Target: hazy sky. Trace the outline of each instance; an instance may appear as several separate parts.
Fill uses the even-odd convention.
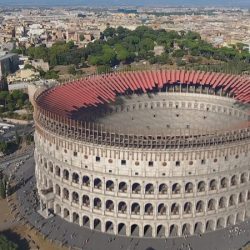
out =
[[[101,6],[120,5],[183,5],[214,6],[246,6],[250,7],[250,0],[0,0],[0,5],[28,5],[32,6],[37,5],[79,5],[98,6],[103,5]]]

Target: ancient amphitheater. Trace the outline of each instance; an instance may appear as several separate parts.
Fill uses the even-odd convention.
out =
[[[36,129],[35,138],[36,148],[35,153],[37,186],[40,198],[41,212],[45,217],[54,213],[68,221],[95,230],[120,235],[146,237],[167,237],[198,234],[220,229],[246,221],[250,216],[250,130],[249,123],[250,81],[247,77],[218,73],[200,72],[177,70],[160,70],[156,71],[138,71],[98,75],[71,82],[42,91],[37,91],[35,95],[35,119]]]

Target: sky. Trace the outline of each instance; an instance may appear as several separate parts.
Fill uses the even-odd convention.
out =
[[[180,5],[189,6],[221,6],[250,7],[250,0],[0,0],[0,5],[4,6],[11,5],[24,5],[35,6],[39,5],[41,6],[45,5],[50,6],[63,5],[67,5],[71,6],[76,5],[101,6],[114,6],[127,5],[150,6],[154,5],[155,6],[159,5],[174,6]]]

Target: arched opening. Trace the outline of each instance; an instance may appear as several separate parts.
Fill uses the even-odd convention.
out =
[[[105,231],[108,233],[114,233],[114,229],[113,222],[109,221],[107,221],[105,225]]]
[[[217,189],[217,181],[214,179],[210,181],[209,186],[209,190],[211,190],[212,191]]]
[[[86,207],[89,207],[90,203],[90,199],[88,195],[83,195],[82,200],[82,205]]]
[[[102,203],[100,199],[98,198],[94,198],[94,208],[100,210],[102,206]]]
[[[137,194],[141,193],[141,185],[138,183],[134,183],[132,186],[132,193]]]
[[[152,226],[148,225],[144,226],[144,237],[152,237]]]
[[[157,237],[165,237],[165,227],[162,225],[158,225],[157,228]]]
[[[147,203],[145,206],[145,210],[144,211],[146,215],[153,215],[153,205],[151,203]]]
[[[227,222],[227,226],[233,226],[234,224],[234,215],[230,215],[229,217],[228,215]]]
[[[170,226],[169,235],[171,237],[179,236],[178,235],[178,225],[174,224]]]
[[[241,213],[237,213],[236,220],[236,222],[237,224],[243,222],[244,220],[244,214],[242,211]]]
[[[83,216],[83,226],[90,228],[90,220],[88,216]]]
[[[123,202],[119,202],[118,207],[118,212],[121,213],[126,213],[127,211],[127,204],[126,203],[122,201]]]
[[[97,178],[95,178],[94,181],[94,188],[99,189],[103,188],[102,187],[102,183],[101,179]]]
[[[107,200],[106,203],[106,210],[110,211],[111,212],[115,211],[114,210],[114,202],[111,200]]]
[[[153,184],[150,183],[146,185],[145,189],[145,193],[148,194],[153,194],[154,192],[154,188]]]
[[[56,214],[61,215],[61,206],[58,204],[56,204],[56,209],[55,207]]]
[[[244,196],[242,192],[239,194],[238,201],[239,204],[244,203],[245,199],[244,201]]]
[[[67,200],[69,200],[69,193],[68,189],[64,188],[63,191],[63,198]]]
[[[171,207],[171,215],[179,215],[179,204],[175,203],[173,203]]]
[[[217,222],[216,228],[219,229],[225,228],[224,227],[225,223],[225,219],[221,217],[221,218],[218,219]]]
[[[228,179],[225,177],[224,176],[221,180],[220,184],[220,188],[223,188],[221,189],[226,188],[228,187]]]
[[[53,173],[53,163],[51,162],[48,163],[49,168],[49,172]]]
[[[181,190],[181,185],[179,183],[175,183],[174,185],[173,183],[172,190],[172,194],[180,194]]]
[[[60,197],[61,195],[61,189],[59,185],[57,183],[55,187],[56,195]]]
[[[184,214],[191,214],[192,212],[192,203],[190,202],[186,202],[184,205],[184,211],[183,209]]]
[[[229,198],[229,206],[232,206],[236,205],[236,196],[235,195],[231,195]]]
[[[197,186],[197,192],[204,192],[205,190],[205,186],[206,186],[204,181],[200,181]]]
[[[212,220],[208,220],[206,223],[206,232],[209,232],[214,230],[214,221]]]
[[[164,183],[162,184],[160,184],[159,187],[159,194],[167,194],[168,190],[168,188],[166,184]]]
[[[158,205],[158,215],[166,215],[167,211],[167,206],[164,204],[162,203]]]
[[[90,186],[90,181],[89,177],[85,175],[84,177],[83,175],[82,182],[83,186]]]
[[[195,234],[199,234],[203,233],[203,226],[202,222],[196,222],[194,228],[194,232]]]
[[[240,177],[240,180],[241,184],[248,182],[247,181],[247,173],[242,173]]]
[[[65,180],[69,180],[69,171],[65,169],[63,171],[63,179]]]
[[[119,185],[119,192],[126,193],[127,191],[127,184],[124,182],[120,182]]]
[[[72,195],[72,202],[76,204],[79,204],[79,196],[77,192],[73,192]]]
[[[190,182],[188,182],[185,186],[185,193],[193,193],[193,184]]]
[[[197,202],[196,207],[196,213],[200,213],[204,212],[204,208],[205,208],[204,202],[200,200],[200,201]]]
[[[133,203],[131,207],[131,210],[132,214],[136,214],[134,215],[139,214],[140,214],[140,205],[137,203]]]
[[[118,226],[118,233],[119,235],[123,235],[126,236],[126,225],[123,223],[119,223]]]
[[[236,175],[233,175],[231,178],[231,186],[236,186],[237,184],[237,180]]]
[[[55,168],[55,172],[56,176],[60,177],[61,175],[61,170],[59,166],[56,166]]]
[[[75,211],[73,214],[73,223],[80,225],[79,224],[79,216]]]
[[[109,179],[106,183],[106,190],[109,191],[114,191],[114,182],[110,180]]]
[[[79,175],[78,174],[74,172],[72,175],[72,182],[78,184],[79,184]]]
[[[208,211],[212,211],[216,209],[216,201],[214,199],[210,199],[208,203]]]
[[[133,224],[131,227],[131,236],[139,236],[139,226],[137,224]]]
[[[68,220],[70,216],[70,213],[68,209],[64,208],[63,214],[63,218]]]
[[[98,219],[94,219],[94,229],[100,231],[101,231],[101,221]]]
[[[226,202],[227,202],[225,197],[221,197],[219,200],[219,209],[227,208],[226,207]]]
[[[185,235],[191,235],[191,227],[189,223],[185,223],[186,224],[183,224],[182,229],[182,233],[183,237]]]

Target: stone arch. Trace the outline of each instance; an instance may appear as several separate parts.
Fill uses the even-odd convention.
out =
[[[140,234],[140,227],[136,224],[132,224],[131,227],[131,236],[139,236]]]
[[[221,229],[225,227],[225,219],[222,217],[221,217],[217,220],[216,229]]]
[[[171,215],[179,215],[180,211],[180,207],[178,203],[173,203],[171,206]]]
[[[181,190],[181,185],[178,183],[174,183],[172,186],[172,194],[180,194]]]
[[[136,203],[132,203],[131,208],[131,213],[134,214],[140,214],[140,207],[139,203],[135,202]]]
[[[123,235],[126,236],[126,224],[124,223],[119,223],[118,226],[117,230],[118,228],[118,233],[119,235]]]
[[[201,200],[197,202],[196,205],[196,213],[201,213],[205,211],[205,205],[204,201]]]
[[[228,178],[224,177],[223,177],[220,182],[220,188],[223,188],[221,189],[226,188],[228,187]]]
[[[236,216],[236,223],[240,223],[244,221],[244,212],[238,212]]]
[[[57,183],[55,186],[55,191],[56,195],[60,197],[61,195],[61,189],[59,185]]]
[[[95,220],[94,218],[94,229],[100,231],[101,231],[102,224],[100,219],[96,218]]]
[[[94,204],[93,204],[95,209],[99,209],[100,210],[102,206],[102,202],[100,198],[96,197],[95,199],[94,197]]]
[[[105,232],[110,233],[114,233],[114,226],[112,221],[107,221],[105,224]]]
[[[138,183],[133,183],[132,186],[132,193],[137,194],[141,193],[141,185]]]
[[[127,204],[123,201],[122,201],[118,203],[118,212],[121,213],[126,213],[127,211]]]
[[[153,215],[154,209],[153,205],[151,203],[147,203],[144,208],[144,213],[148,215]]]
[[[127,191],[127,189],[128,187],[126,182],[120,182],[119,185],[119,192],[121,192],[126,193]]]
[[[114,191],[114,182],[112,180],[108,180],[106,183],[106,190],[109,191]]]
[[[49,179],[48,186],[48,187],[52,192],[53,188],[53,183],[51,179]]]
[[[197,186],[197,192],[204,192],[206,189],[206,185],[204,181],[200,181]]]
[[[183,224],[182,229],[182,233],[183,237],[185,235],[191,235],[192,231],[191,233],[191,225],[189,223],[185,223],[186,224]]]
[[[164,183],[163,183],[159,185],[159,194],[167,194],[168,190],[168,186]]]
[[[189,182],[187,184],[186,182],[185,189],[185,193],[193,193],[194,187],[193,183]]]
[[[233,226],[235,224],[234,221],[234,215],[229,215],[227,219],[227,226]]]
[[[240,183],[242,184],[247,182],[247,172],[246,174],[245,172],[241,174],[240,179]]]
[[[212,211],[216,209],[216,203],[215,199],[210,199],[208,202],[208,206],[207,207],[208,211]]]
[[[72,182],[78,184],[79,184],[79,174],[75,172],[72,174]]]
[[[243,192],[241,192],[240,194],[239,192],[238,203],[240,204],[245,202],[245,200]]]
[[[63,198],[67,200],[69,200],[69,192],[67,188],[64,188],[63,191]]]
[[[233,175],[231,178],[231,182],[230,180],[231,186],[236,186],[237,184],[237,179],[236,175]]]
[[[89,176],[85,175],[82,177],[82,185],[85,186],[90,186],[90,180]]]
[[[145,194],[153,194],[154,192],[154,187],[152,183],[148,183],[145,187]]]
[[[186,202],[184,205],[183,210],[184,214],[191,214],[192,212],[192,203],[190,202]]]
[[[74,191],[72,194],[72,202],[78,204],[79,204],[79,194],[78,193]]]
[[[227,206],[227,201],[226,197],[221,197],[219,200],[218,204],[218,208],[220,209],[228,207]]]
[[[199,234],[203,233],[203,229],[204,227],[202,222],[196,222],[194,226],[194,232],[195,234]]]
[[[111,212],[115,211],[114,210],[114,202],[111,200],[107,200],[106,203],[106,210],[110,211]]]
[[[152,237],[152,232],[153,234],[152,230],[153,232],[152,226],[148,224],[149,225],[145,225],[144,228],[144,237]]]
[[[159,237],[165,237],[166,231],[165,226],[163,225],[158,225],[157,228],[156,236]]]
[[[69,220],[70,216],[70,213],[68,209],[66,208],[64,208],[63,213],[63,218]]]
[[[53,173],[53,169],[54,171],[53,167],[53,163],[50,161],[48,162],[49,172]]]
[[[174,224],[172,224],[169,229],[169,236],[172,237],[178,236],[179,234],[178,229],[179,231],[178,225]]]
[[[99,189],[103,188],[102,187],[102,182],[100,178],[95,178],[94,181],[94,188]]]
[[[69,171],[66,169],[64,169],[63,172],[63,179],[65,180],[69,180]]]
[[[167,207],[164,203],[160,203],[158,206],[158,215],[166,215],[167,213]]]
[[[75,212],[73,212],[73,218],[72,216],[73,220],[73,224],[74,223],[79,225],[79,214]]]
[[[56,176],[60,177],[61,175],[61,170],[59,166],[57,164],[55,167],[55,172]]]
[[[212,179],[209,183],[209,190],[211,190],[212,191],[217,189],[217,181],[214,179]]]
[[[215,223],[214,220],[208,220],[206,223],[206,232],[214,231],[215,227]]]
[[[88,207],[90,206],[90,199],[88,195],[83,195],[82,198],[82,205]]]
[[[55,209],[56,214],[61,215],[61,206],[58,204],[56,204]]]
[[[236,196],[237,195],[234,194],[230,195],[229,200],[229,206],[233,206],[236,205]]]
[[[90,220],[88,216],[84,215],[83,218],[82,223],[83,221],[83,226],[90,228]]]

